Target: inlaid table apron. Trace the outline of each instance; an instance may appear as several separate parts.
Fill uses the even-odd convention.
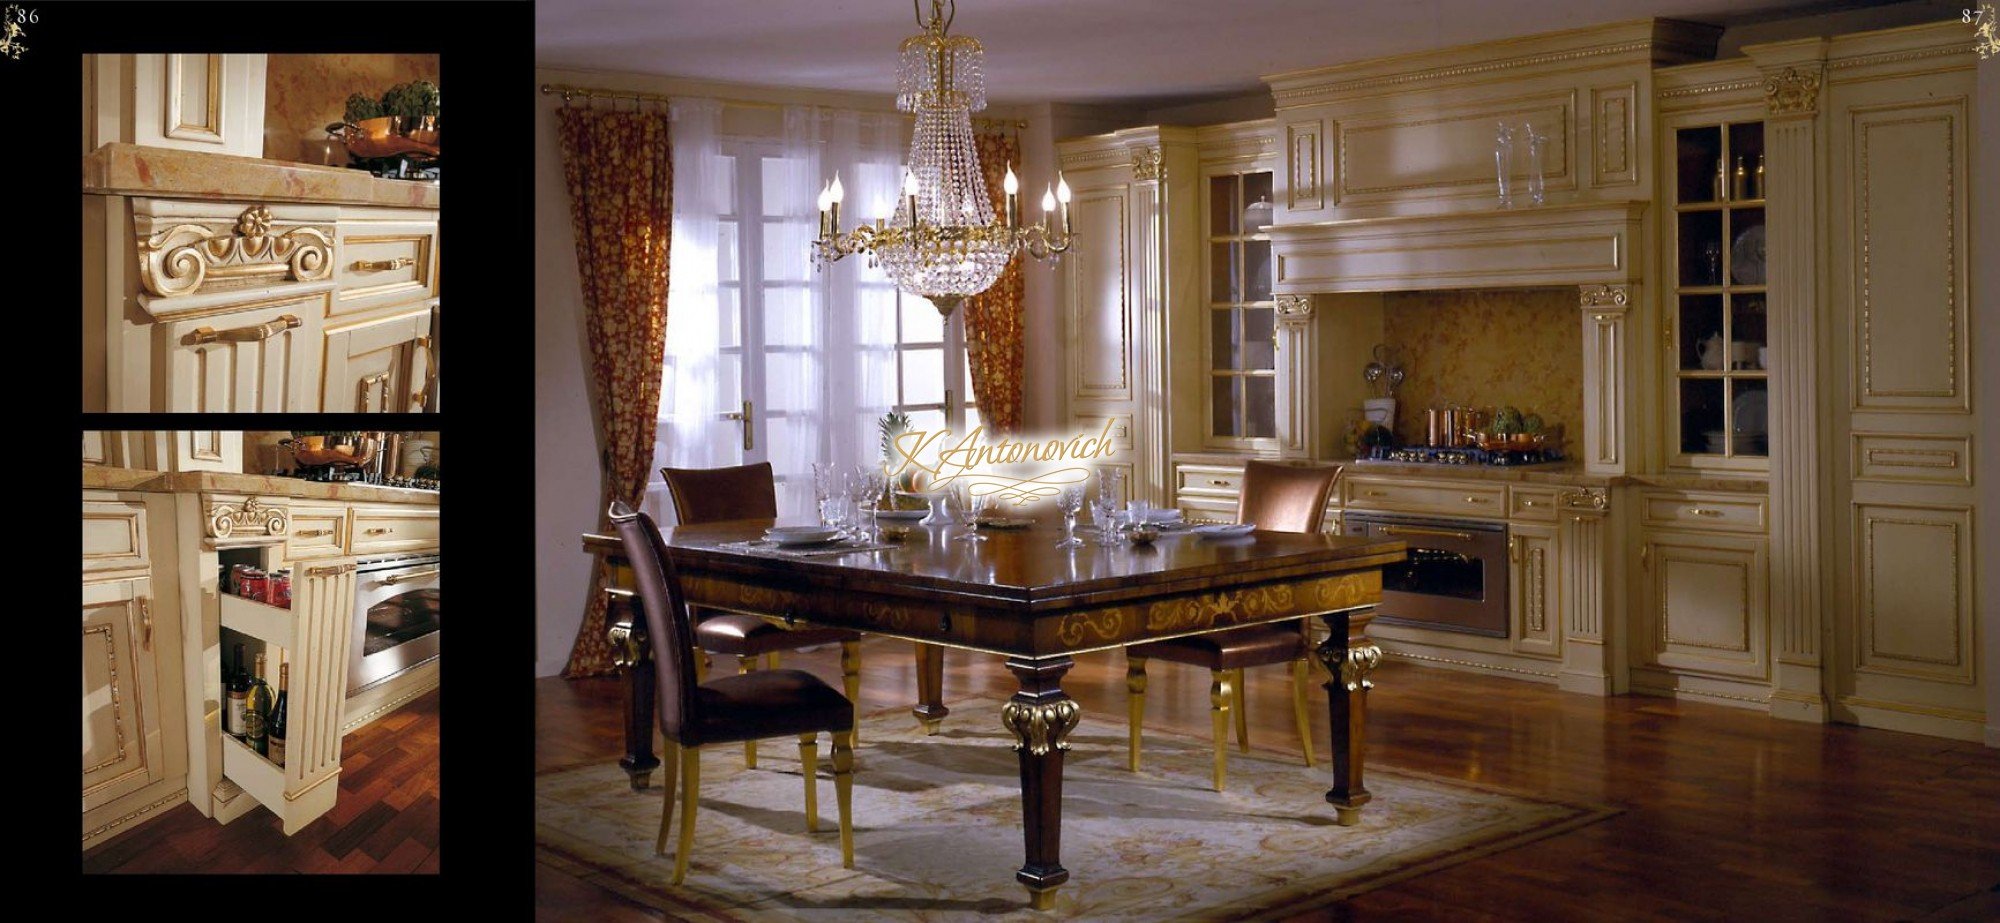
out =
[[[1046,522],[1025,530],[991,531],[987,542],[952,541],[957,529],[918,529],[892,549],[788,558],[755,553],[737,544],[761,536],[772,520],[746,520],[666,529],[666,539],[689,604],[776,617],[794,623],[841,627],[1003,656],[1020,685],[999,716],[1016,739],[1023,799],[1025,862],[1015,873],[1038,909],[1052,906],[1056,890],[1070,876],[1059,860],[1063,755],[1080,716],[1077,704],[1059,686],[1075,655],[1147,641],[1318,615],[1330,630],[1316,654],[1328,668],[1334,784],[1326,795],[1343,823],[1353,823],[1369,796],[1362,780],[1366,695],[1380,652],[1364,635],[1370,607],[1380,601],[1382,567],[1404,558],[1404,543],[1333,535],[1257,532],[1252,540],[1219,542],[1183,537],[1147,544],[1056,548],[1059,533]],[[932,676],[917,714],[932,720],[943,712]]]

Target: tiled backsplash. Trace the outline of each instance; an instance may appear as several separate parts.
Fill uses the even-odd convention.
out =
[[[441,85],[438,54],[270,54],[267,63],[264,153],[265,159],[302,161],[301,141],[326,138],[325,126],[342,120],[348,96],[357,92],[378,98],[391,86],[422,78]]]
[[[1486,409],[1510,404],[1525,413],[1539,413],[1548,425],[1563,424],[1565,439],[1573,445],[1580,434],[1582,419],[1581,327],[1576,288],[1545,288],[1388,293],[1384,301],[1384,342],[1397,349],[1407,377],[1399,389],[1396,434],[1400,443],[1421,443],[1425,436],[1424,409],[1456,402]]]

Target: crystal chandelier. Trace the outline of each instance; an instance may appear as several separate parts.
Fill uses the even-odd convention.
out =
[[[1009,164],[1004,186],[1006,214],[996,221],[981,171],[970,116],[986,106],[981,61],[984,49],[975,38],[947,34],[955,12],[955,0],[932,0],[928,21],[917,6],[922,33],[904,40],[899,49],[897,107],[914,114],[915,124],[900,202],[893,217],[843,232],[839,214],[844,191],[837,174],[819,195],[820,235],[813,245],[813,260],[824,265],[860,251],[885,270],[899,290],[926,298],[947,318],[966,298],[986,290],[999,278],[1016,251],[1047,261],[1070,249],[1069,186],[1061,181],[1043,196],[1044,221],[1029,227],[1020,223],[1017,180]],[[1049,219],[1061,203],[1061,232],[1050,231]]]

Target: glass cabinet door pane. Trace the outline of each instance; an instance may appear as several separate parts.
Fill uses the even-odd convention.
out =
[[[1245,396],[1246,436],[1264,438],[1275,436],[1275,378],[1268,376],[1244,377]]]
[[[1238,195],[1238,177],[1234,175],[1212,177],[1210,181],[1210,201],[1209,236],[1227,236],[1236,234],[1241,207]]]
[[[1253,240],[1240,245],[1244,253],[1244,301],[1253,302],[1269,301],[1272,297],[1272,246],[1269,241]]]
[[[1722,295],[1681,295],[1680,300],[1680,313],[1678,325],[1678,368],[1687,371],[1705,370],[1718,371],[1725,368],[1728,356],[1723,341]]]
[[[1267,370],[1275,368],[1275,343],[1274,310],[1270,308],[1243,308],[1242,312],[1243,320],[1243,330],[1241,346],[1243,363],[1242,368]]]
[[[1766,368],[1767,324],[1766,296],[1762,294],[1733,294],[1730,298],[1730,321],[1732,342],[1731,368],[1739,370],[1762,370]]]
[[[1234,370],[1241,367],[1240,346],[1234,308],[1211,309],[1211,368],[1218,371]]]
[[[1216,437],[1236,437],[1240,435],[1236,426],[1238,400],[1236,393],[1240,379],[1229,376],[1217,376],[1212,379],[1212,431]]]
[[[1678,220],[1679,284],[1684,287],[1721,285],[1722,281],[1724,249],[1721,212],[1711,210],[1680,214]]]
[[[1717,125],[1695,128],[1681,129],[1676,132],[1677,203],[1713,202],[1720,199],[1720,191],[1715,188],[1716,167],[1722,154],[1720,129]]]
[[[1733,285],[1760,286],[1766,283],[1766,235],[1764,223],[1764,209],[1760,208],[1731,209],[1729,216],[1729,231],[1731,238],[1727,262],[1730,281]]]
[[[1758,166],[1762,163],[1764,152],[1764,134],[1762,121],[1731,124],[1728,131],[1728,143],[1732,181],[1732,199],[1747,200],[1764,198],[1763,184],[1758,174]],[[1736,195],[1734,173],[1737,164],[1742,164],[1745,174],[1743,195]]]
[[[1760,379],[1731,379],[1732,402],[1731,406],[1732,454],[1739,456],[1768,456],[1768,389],[1765,381]]]
[[[1680,398],[1680,427],[1681,451],[1690,454],[1723,454],[1727,448],[1727,433],[1723,411],[1724,399],[1724,382],[1720,379],[1684,379],[1679,382]]]
[[[1236,245],[1225,242],[1211,243],[1210,271],[1211,291],[1209,301],[1217,303],[1231,303],[1239,300],[1234,296],[1239,287],[1236,285],[1234,256]]]
[[[1262,200],[1272,200],[1273,192],[1273,174],[1269,171],[1243,174],[1243,203],[1245,207]]]

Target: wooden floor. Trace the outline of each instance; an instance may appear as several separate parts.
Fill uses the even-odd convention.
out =
[[[1368,741],[1370,762],[1624,808],[1611,820],[1362,894],[1309,919],[1486,920],[2000,920],[2000,752],[1972,744],[1868,729],[1783,722],[1752,711],[1648,697],[1591,698],[1536,684],[1391,662],[1377,671]],[[537,770],[615,758],[621,754],[617,680],[537,680]],[[539,919],[638,920],[662,916],[538,863],[537,898]],[[1147,723],[1206,736],[1209,730],[1206,672],[1160,664],[1150,671]],[[1122,654],[1082,656],[1064,683],[1090,721],[1123,722],[1125,696]],[[916,684],[908,644],[873,638],[864,644],[863,706],[872,709],[908,704]],[[1285,670],[1266,668],[1249,677],[1253,746],[1296,753]],[[976,694],[1005,697],[1015,690],[998,659],[953,650],[947,654],[946,702]],[[795,655],[785,662],[837,681],[837,658],[828,651]],[[945,720],[997,724],[998,715],[958,711]],[[1324,699],[1317,698],[1319,747],[1326,754]]]
[[[439,869],[439,692],[434,690],[343,738],[340,791],[333,809],[291,837],[284,836],[279,818],[260,806],[225,826],[184,805],[82,855],[84,872],[183,873],[436,873]]]

